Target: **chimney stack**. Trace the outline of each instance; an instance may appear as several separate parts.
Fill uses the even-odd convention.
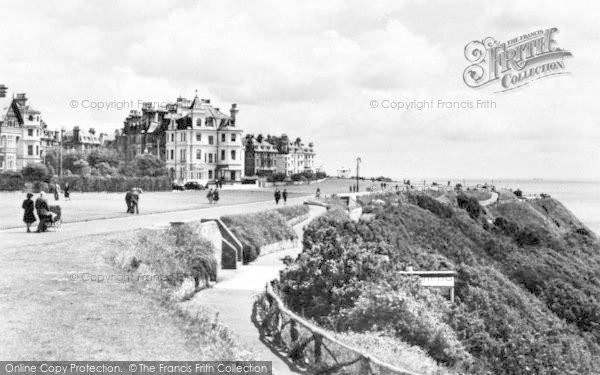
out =
[[[233,125],[235,125],[236,118],[237,114],[239,111],[237,108],[237,104],[235,103],[233,103],[230,110],[230,115],[232,122]]]

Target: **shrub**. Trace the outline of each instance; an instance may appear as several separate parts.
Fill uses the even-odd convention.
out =
[[[513,194],[518,197],[521,198],[523,194],[523,193],[520,189],[516,189],[518,190],[513,191]]]
[[[0,190],[5,191],[14,191],[22,189],[25,182],[23,177],[21,173],[10,171],[0,173]]]
[[[309,213],[310,208],[306,205],[298,205],[294,206],[289,206],[283,207],[276,209],[276,213],[277,212],[284,217],[286,221],[302,216]]]
[[[342,312],[342,329],[348,330],[394,332],[396,336],[413,345],[417,345],[426,350],[431,357],[451,366],[470,357],[461,344],[452,328],[446,323],[449,304],[442,297],[420,287],[418,278],[400,278],[391,283],[382,282],[378,283],[364,283],[361,288],[361,294],[354,306]]]
[[[47,167],[43,164],[39,163],[29,163],[22,169],[21,173],[25,182],[47,181],[49,177],[48,175],[48,171]]]
[[[465,209],[473,219],[478,219],[483,210],[478,201],[475,197],[468,197],[465,193],[461,193],[457,195],[457,203],[460,208]]]
[[[453,216],[453,211],[451,207],[445,204],[440,202],[433,198],[427,195],[423,194],[409,194],[409,202],[417,205],[422,208],[427,210],[442,218],[449,218]]]
[[[279,172],[277,173],[273,173],[273,175],[271,177],[274,183],[275,182],[282,182],[286,179],[287,175],[285,173]]]
[[[248,263],[256,259],[260,254],[260,247],[284,240],[296,238],[297,236],[293,229],[288,225],[284,216],[274,210],[255,213],[239,215],[224,216],[220,218],[234,234],[243,244],[243,259],[244,263]]]

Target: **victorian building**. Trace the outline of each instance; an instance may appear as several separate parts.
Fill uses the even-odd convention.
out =
[[[268,136],[264,138],[260,135],[256,138],[250,134],[245,138],[246,161],[245,172],[246,176],[250,176],[261,175],[266,176],[276,173],[282,173],[290,176],[294,174],[306,172],[315,172],[315,158],[314,145],[312,142],[306,145],[299,139],[291,143],[286,133],[279,137],[273,136]]]
[[[18,94],[11,98],[1,98],[0,105],[0,171],[16,171],[20,170],[29,163],[37,163],[42,162],[45,153],[48,149],[57,146],[57,133],[50,131],[44,122],[41,117],[41,113],[30,106],[27,99],[26,94]]]
[[[201,99],[197,96],[191,101],[184,98],[178,98],[174,111],[170,111],[166,116],[169,122],[166,132],[166,166],[172,178],[182,181],[198,181],[202,183],[217,180],[222,180],[228,182],[240,182],[244,172],[244,152],[242,138],[242,130],[235,125],[238,111],[236,104],[232,104],[229,115],[222,113],[219,108],[213,107],[208,99]]]

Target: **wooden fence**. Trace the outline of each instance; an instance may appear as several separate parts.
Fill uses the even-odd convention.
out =
[[[288,357],[292,359],[297,365],[307,368],[311,373],[318,374],[405,375],[421,375],[414,372],[393,366],[339,341],[328,332],[290,311],[284,304],[273,288],[272,283],[267,283],[265,296],[259,304],[258,313],[261,319],[260,325],[265,339],[268,337],[272,345],[286,352]]]

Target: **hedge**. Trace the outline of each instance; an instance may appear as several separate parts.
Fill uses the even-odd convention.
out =
[[[167,177],[151,177],[99,176],[83,176],[73,175],[60,178],[53,178],[51,183],[58,182],[63,189],[68,181],[71,191],[86,192],[122,192],[128,190],[133,187],[138,187],[145,191],[164,191],[171,190],[172,186],[170,179]],[[0,174],[0,190],[9,191],[19,191],[24,189],[25,185],[24,179],[20,173],[10,172]],[[33,184],[35,189],[41,187],[47,190],[40,181]]]

